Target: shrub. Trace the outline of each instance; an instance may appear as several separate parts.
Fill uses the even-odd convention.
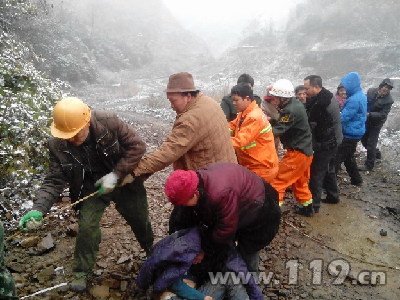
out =
[[[33,188],[38,187],[38,181],[47,165],[47,153],[45,142],[49,136],[48,130],[51,116],[51,110],[56,100],[60,98],[62,82],[58,81],[54,82],[47,79],[30,63],[25,60],[28,54],[28,49],[20,43],[11,35],[4,32],[0,32],[0,77],[0,159],[1,163],[0,172],[1,196],[9,199],[11,203],[19,199],[29,199]],[[6,204],[2,203],[3,209]]]

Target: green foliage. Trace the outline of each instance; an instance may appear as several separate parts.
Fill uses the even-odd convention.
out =
[[[25,59],[28,55],[29,50],[11,35],[4,32],[0,32],[0,138],[0,176],[1,192],[8,191],[8,198],[17,197],[27,197],[46,167],[47,161],[47,151],[44,143],[49,136],[48,132],[51,116],[51,110],[56,100],[61,97],[60,87],[63,85],[60,81],[52,82],[44,77],[32,64]]]
[[[36,8],[28,1],[20,0],[0,0],[0,26],[3,30],[7,30],[12,28],[22,17],[33,14]]]

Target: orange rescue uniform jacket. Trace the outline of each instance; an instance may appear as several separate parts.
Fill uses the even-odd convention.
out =
[[[237,118],[229,123],[229,128],[231,132],[232,143],[237,155],[239,163],[257,174],[268,182],[271,182],[275,177],[279,168],[279,162],[275,147],[274,136],[272,132],[272,128],[264,113],[258,106],[256,102],[252,101],[245,111],[238,113]]]

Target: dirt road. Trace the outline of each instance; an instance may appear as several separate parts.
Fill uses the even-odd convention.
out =
[[[375,171],[364,175],[364,184],[361,189],[350,185],[344,172],[340,177],[341,203],[334,205],[324,204],[319,213],[311,218],[301,217],[293,214],[295,202],[290,198],[286,201],[281,225],[278,235],[268,248],[261,253],[261,284],[268,299],[400,299],[400,195],[400,177],[387,172],[384,160]],[[7,264],[16,279],[19,295],[26,296],[39,290],[65,282],[71,282],[71,267],[76,231],[76,220],[73,210],[52,219],[37,232],[18,235],[8,244]],[[64,287],[42,294],[34,299],[146,299],[146,295],[137,290],[134,282],[137,272],[145,256],[126,223],[111,205],[106,211],[102,220],[102,241],[94,274],[91,279],[89,292],[80,295],[70,292]],[[166,202],[163,192],[163,184],[171,169],[167,169],[152,176],[146,181],[151,219],[157,241],[166,235],[171,205]],[[126,120],[130,120],[149,146],[148,152],[158,147],[171,128],[171,120],[161,114],[157,118],[143,112],[137,113],[135,107],[125,108],[118,113]],[[21,247],[21,242],[33,237],[43,238],[50,233],[55,246],[40,252],[36,246]],[[57,206],[62,207],[69,202],[65,197]]]

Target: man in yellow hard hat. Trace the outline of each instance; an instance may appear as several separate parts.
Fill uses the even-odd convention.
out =
[[[40,224],[42,218],[57,200],[67,183],[69,184],[70,196],[72,202],[92,193],[98,189],[98,195],[90,198],[78,204],[79,214],[78,224],[79,228],[76,243],[73,267],[75,274],[75,279],[71,284],[71,289],[75,291],[85,291],[87,277],[94,265],[101,238],[99,223],[105,209],[111,201],[115,201],[115,207],[124,218],[130,226],[142,248],[149,253],[153,243],[153,235],[148,215],[148,208],[146,192],[142,181],[138,180],[116,189],[115,188],[137,165],[144,153],[146,148],[144,143],[132,127],[120,120],[114,113],[102,111],[91,111],[89,107],[78,98],[63,98],[54,108],[51,129],[51,134],[55,137],[49,140],[48,145],[50,152],[50,164],[49,171],[40,189],[34,202],[32,210],[22,217],[20,224],[21,229],[29,230]]]

